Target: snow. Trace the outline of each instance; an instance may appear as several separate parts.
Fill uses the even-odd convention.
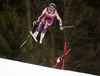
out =
[[[50,68],[36,65],[25,63],[17,61],[16,61],[5,59],[0,58],[0,76],[97,76],[95,75],[88,74],[76,72],[67,70],[62,70]]]

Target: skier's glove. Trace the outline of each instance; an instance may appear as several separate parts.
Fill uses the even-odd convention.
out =
[[[65,28],[62,26],[60,26],[60,30],[63,30]]]
[[[35,25],[40,21],[36,20],[38,21],[33,21],[33,25]]]

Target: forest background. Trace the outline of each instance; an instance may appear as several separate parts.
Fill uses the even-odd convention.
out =
[[[100,74],[100,29],[100,0],[0,0],[0,58],[5,58],[33,64],[35,64],[50,67],[52,68],[56,63],[56,59],[60,56],[63,55],[64,45],[65,42],[67,42],[67,51],[70,47],[71,51],[68,54],[65,59],[65,65],[64,69],[67,70],[77,71],[87,73],[96,74]],[[48,28],[45,38],[43,39],[43,43],[41,46],[40,44],[35,42],[31,36],[30,38],[26,44],[20,49],[19,48],[20,46],[26,39],[32,26],[32,22],[36,20],[40,15],[45,7],[48,7],[48,5],[53,2],[56,4],[56,8],[63,22],[63,26],[68,26],[72,25],[75,27],[71,28],[65,29],[62,31],[59,30],[59,23],[55,17],[55,19],[53,25]],[[55,68],[61,69],[61,63]],[[34,26],[33,31],[34,32],[37,26],[38,25]],[[37,39],[39,40],[40,37],[40,33]]]

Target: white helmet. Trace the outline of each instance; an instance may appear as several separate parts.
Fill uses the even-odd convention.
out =
[[[49,7],[56,8],[56,5],[54,3],[50,3],[49,6]]]

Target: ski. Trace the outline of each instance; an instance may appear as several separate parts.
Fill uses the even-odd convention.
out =
[[[70,49],[66,51],[66,43],[65,41],[64,50],[64,58],[61,60],[63,60],[62,65],[62,71],[64,68],[65,57],[69,52],[71,49]],[[53,68],[54,68],[61,62],[57,62],[54,66]]]
[[[62,71],[64,68],[65,57],[66,55],[65,56],[66,50],[66,43],[65,41],[64,52],[64,57],[62,67]]]
[[[36,38],[32,32],[31,30],[30,33],[36,42],[38,42]]]
[[[62,69],[63,71],[64,67],[65,58],[63,60]],[[68,50],[68,51],[64,53],[64,56],[66,56],[69,52],[71,49]],[[54,68],[60,63],[56,63],[53,68]]]
[[[68,54],[71,49],[69,49],[65,54],[65,56]]]
[[[23,47],[28,40],[30,36],[30,33],[27,38],[22,44],[20,47],[21,49]]]
[[[30,33],[29,33],[26,40],[21,44],[20,49],[22,48],[29,39],[30,37]],[[34,22],[33,25],[31,29],[31,32],[34,26]]]
[[[55,68],[58,64],[57,62],[53,68]]]

